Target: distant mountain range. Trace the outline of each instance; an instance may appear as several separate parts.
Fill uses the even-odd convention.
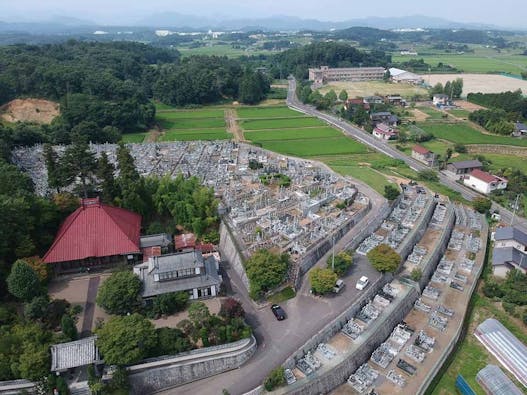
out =
[[[456,22],[440,18],[418,15],[402,17],[372,17],[353,19],[338,22],[322,21],[315,19],[306,19],[290,16],[276,16],[261,18],[218,19],[177,13],[161,13],[148,16],[126,25],[126,28],[139,28],[166,29],[184,31],[195,30],[204,31],[208,30],[225,31],[239,30],[246,31],[253,30],[276,31],[295,31],[304,30],[323,31],[344,29],[355,26],[371,27],[381,29],[414,29],[418,28],[441,29],[477,29],[510,30],[495,25]],[[104,26],[91,21],[65,16],[55,16],[49,19],[38,21],[10,22],[0,22],[0,32],[24,32],[36,34],[56,34],[78,32],[86,33],[95,30],[112,28],[109,26]]]

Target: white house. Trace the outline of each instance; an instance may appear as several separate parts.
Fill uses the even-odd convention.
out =
[[[497,229],[494,235],[494,240],[493,259],[492,263],[493,267],[493,271],[496,276],[504,277],[511,268],[515,268],[520,270],[527,274],[527,233],[523,230],[517,227],[503,227]]]
[[[378,123],[380,124],[377,124],[372,133],[376,138],[384,140],[394,140],[398,138],[398,131],[395,129],[383,123]]]
[[[469,187],[481,193],[485,194],[489,194],[495,190],[506,189],[508,181],[504,178],[494,175],[478,169],[474,169],[469,175],[464,178],[464,184]]]
[[[434,94],[433,97],[433,103],[435,106],[439,106],[448,105],[449,101],[449,96],[445,94]]]

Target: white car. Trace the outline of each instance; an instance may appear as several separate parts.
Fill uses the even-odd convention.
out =
[[[368,278],[369,277],[363,276],[357,281],[356,285],[356,289],[361,290],[362,290],[369,284],[369,280]]]

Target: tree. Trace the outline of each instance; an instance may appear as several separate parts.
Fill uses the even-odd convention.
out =
[[[49,187],[54,189],[59,193],[60,188],[64,186],[64,178],[60,168],[58,158],[51,144],[45,144],[43,148],[43,153],[45,161],[47,171],[47,175],[48,183]]]
[[[384,188],[384,197],[389,200],[392,201],[396,199],[400,194],[400,192],[398,188],[392,185],[385,185]]]
[[[452,85],[450,81],[447,81],[444,86],[444,94],[448,95],[450,99],[453,99],[452,90]]]
[[[415,268],[411,271],[410,276],[410,278],[415,281],[419,281],[421,279],[422,275],[422,270],[419,268]]]
[[[457,142],[454,146],[454,151],[458,153],[466,153],[467,151],[467,149],[465,145],[458,143]]]
[[[472,204],[475,210],[483,214],[487,213],[490,209],[492,205],[492,201],[489,199],[482,197],[477,197],[473,200]]]
[[[129,150],[122,142],[118,147],[116,152],[117,156],[119,171],[119,175],[117,182],[120,191],[120,195],[117,200],[120,206],[141,214],[144,215],[147,211],[147,207],[145,193],[144,179],[140,177],[135,166],[134,160]]]
[[[250,294],[253,299],[261,298],[265,292],[275,288],[283,282],[286,278],[289,267],[289,254],[276,254],[263,249],[255,252],[246,262],[245,265],[246,272],[249,279],[250,287]]]
[[[65,179],[64,185],[71,185],[76,179],[80,179],[81,183],[81,190],[84,198],[88,197],[88,188],[91,184],[93,188],[95,177],[95,173],[97,165],[94,153],[90,149],[85,137],[79,135],[75,135],[71,144],[65,151],[63,156],[60,161],[60,167]]]
[[[327,92],[324,97],[328,102],[330,107],[334,105],[337,100],[337,96],[334,90],[331,90]]]
[[[112,317],[99,329],[96,332],[98,336],[97,344],[106,364],[125,365],[135,363],[149,356],[155,348],[157,344],[157,336],[154,326],[149,320],[134,312],[134,314],[127,316],[120,316]]]
[[[339,97],[338,97],[340,101],[345,102],[346,102],[348,98],[348,94],[346,90],[342,90],[339,94]]]
[[[156,330],[158,340],[157,341],[157,347],[156,354],[161,355],[168,355],[175,354],[191,350],[192,346],[185,334],[179,329],[175,328],[162,327],[157,329]]]
[[[78,336],[78,334],[74,319],[68,314],[64,314],[61,320],[61,329],[63,334],[71,341],[77,340]]]
[[[224,318],[229,320],[235,318],[243,318],[245,314],[244,310],[240,302],[233,298],[230,297],[222,300],[219,315]]]
[[[460,98],[463,90],[463,80],[462,78],[458,78],[451,82],[452,92],[452,97],[455,98]]]
[[[330,257],[327,262],[327,267],[335,272],[338,276],[342,276],[346,273],[353,263],[353,259],[352,255],[345,251],[342,251],[336,254],[334,258],[334,263],[333,261],[333,257]]]
[[[7,279],[8,291],[16,297],[24,301],[29,301],[42,293],[42,289],[40,285],[40,281],[38,276],[32,268],[23,260],[17,260],[13,265],[10,273]]]
[[[156,314],[166,315],[170,315],[176,312],[184,309],[187,305],[189,301],[189,296],[187,292],[181,291],[179,292],[169,293],[158,295],[154,300],[153,305],[153,309]]]
[[[381,244],[369,251],[367,255],[368,259],[372,265],[377,271],[382,272],[395,272],[399,266],[401,262],[401,258],[399,254],[392,248],[386,244]]]
[[[100,157],[97,163],[97,178],[99,179],[100,183],[101,194],[103,202],[112,203],[115,198],[119,195],[118,187],[114,177],[115,167],[109,160],[106,152],[102,152]]]
[[[42,296],[38,296],[32,299],[29,303],[25,304],[24,309],[24,315],[27,319],[34,320],[39,320],[43,319],[46,315],[48,310],[49,300],[46,294]]]
[[[20,373],[20,377],[33,381],[37,381],[43,378],[48,374],[50,362],[48,344],[40,344],[33,342],[25,342],[22,347],[18,367]]]
[[[46,283],[51,273],[51,269],[49,264],[45,263],[41,258],[37,256],[27,257],[23,259],[35,272],[39,278],[42,283]]]
[[[435,94],[440,94],[444,93],[444,89],[442,84],[438,82],[437,84],[433,86],[430,92],[431,97],[432,96]]]
[[[114,272],[108,279],[106,279],[99,289],[96,300],[98,305],[102,307],[107,312],[111,314],[125,315],[134,311],[140,306],[140,294],[142,286],[141,280],[134,274],[129,271]]]
[[[272,391],[277,388],[286,384],[285,374],[284,372],[284,368],[280,366],[280,367],[276,368],[270,372],[268,376],[265,379],[263,384],[266,391]]]
[[[315,294],[325,294],[331,292],[335,286],[336,282],[338,278],[337,274],[330,269],[314,268],[309,273],[309,277],[311,285],[311,288]]]
[[[193,302],[189,307],[187,311],[188,313],[189,320],[193,322],[195,326],[201,325],[205,322],[210,318],[210,312],[207,306],[202,302]]]

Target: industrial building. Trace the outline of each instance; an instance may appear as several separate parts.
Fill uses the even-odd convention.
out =
[[[391,80],[396,83],[406,83],[418,85],[423,83],[423,77],[417,74],[396,68],[390,68],[389,71]]]
[[[384,67],[368,67],[336,68],[331,68],[328,66],[322,66],[319,68],[309,68],[309,80],[317,84],[322,84],[333,81],[359,81],[380,80],[384,79],[385,71]]]

